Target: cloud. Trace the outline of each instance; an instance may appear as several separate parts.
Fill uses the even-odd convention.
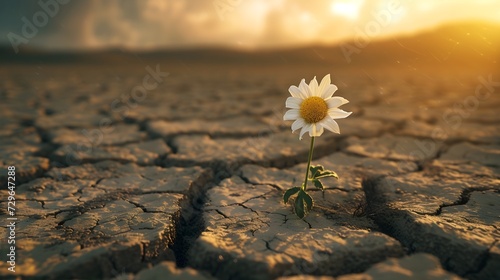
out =
[[[98,48],[114,47],[137,49],[209,45],[217,45],[247,47],[269,47],[306,44],[316,42],[329,43],[352,38],[355,34],[357,29],[361,29],[374,18],[373,14],[385,8],[390,1],[386,0],[363,1],[355,0],[351,4],[345,0],[322,0],[314,1],[292,0],[161,0],[113,0],[101,1],[97,0],[79,1],[74,0],[61,6],[59,13],[49,20],[48,24],[40,29],[36,37],[30,39],[29,45],[53,49]],[[466,0],[445,0],[438,3],[432,0],[412,1],[401,0],[401,5],[404,12],[400,15],[394,17],[390,25],[380,32],[381,36],[411,31],[461,19],[481,18],[499,21],[498,12],[500,5],[497,1],[483,0],[472,3]],[[21,35],[22,17],[32,19],[34,13],[41,10],[37,0],[32,1],[4,1],[0,3],[0,42],[9,43],[7,35],[10,31]],[[340,14],[344,8],[348,14],[344,15]]]

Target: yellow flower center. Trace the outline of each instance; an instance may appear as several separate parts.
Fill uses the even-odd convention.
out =
[[[303,100],[300,106],[300,115],[306,122],[310,124],[312,123],[316,123],[322,120],[327,116],[328,110],[328,106],[325,100],[320,97],[315,96],[311,97],[306,98],[308,99]]]

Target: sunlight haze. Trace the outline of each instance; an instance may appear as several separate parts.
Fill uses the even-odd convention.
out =
[[[100,1],[70,1],[66,4],[61,4],[54,16],[50,17],[45,25],[37,29],[38,33],[25,44],[30,47],[41,47],[49,49],[83,49],[106,48],[149,49],[172,47],[222,46],[253,49],[258,48],[297,46],[317,43],[329,44],[352,39],[361,32],[370,33],[371,38],[381,38],[396,35],[409,34],[443,25],[464,21],[483,21],[500,23],[500,1],[490,0],[469,1],[465,0],[445,0],[441,1],[423,0],[418,1],[406,0],[327,0],[313,1],[291,0],[238,0],[174,1],[152,0]],[[8,34],[22,35],[23,17],[32,23],[34,15],[42,9],[37,1],[27,1],[17,2],[11,1],[1,3],[0,16],[0,25],[1,43],[10,44]]]

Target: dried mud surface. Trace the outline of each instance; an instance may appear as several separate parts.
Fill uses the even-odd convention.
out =
[[[144,66],[97,70],[85,66],[60,68],[49,66],[41,70],[33,66],[21,66],[2,70],[1,98],[0,181],[6,182],[7,166],[16,166],[16,237],[17,241],[16,276],[25,279],[155,279],[159,277],[170,279],[390,279],[500,279],[500,149],[499,86],[481,86],[477,73],[417,72],[386,71],[334,73],[332,80],[340,89],[337,94],[352,101],[343,108],[354,113],[349,118],[339,121],[341,135],[326,133],[317,140],[313,161],[337,172],[341,179],[325,179],[325,192],[310,190],[316,204],[311,213],[301,221],[282,200],[283,192],[303,180],[309,139],[299,140],[282,119],[288,86],[299,82],[304,73],[328,74],[330,67],[314,71],[281,69],[192,66],[160,66],[170,73],[139,98],[131,98],[135,86],[143,84]],[[0,205],[2,219],[7,219],[7,191],[3,187]],[[13,277],[5,262],[0,262],[0,278]],[[484,79],[499,80],[494,74],[484,73]],[[10,232],[2,226],[0,233],[5,238]],[[7,252],[7,242],[1,242],[1,252]]]

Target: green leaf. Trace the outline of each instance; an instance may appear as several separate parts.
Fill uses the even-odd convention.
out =
[[[298,192],[301,188],[299,187],[294,187],[289,189],[284,193],[283,200],[284,198],[284,202],[286,205],[290,197],[291,196]]]
[[[310,170],[311,176],[312,179],[316,178],[317,173],[323,171],[324,169],[325,168],[321,165],[316,165],[314,166],[310,166]]]
[[[330,177],[336,177],[334,178],[339,179],[338,174],[337,176],[336,172],[328,170],[323,170],[325,171],[321,171],[317,174],[316,175],[315,179]]]
[[[301,190],[299,193],[297,198],[299,199],[300,198],[305,202],[307,206],[307,210],[308,212],[311,211],[313,205],[313,201],[310,195],[305,192]]]
[[[321,189],[323,192],[324,188],[324,187],[321,181],[318,180],[320,179],[314,179],[313,182],[316,188]]]
[[[301,195],[300,197],[300,192],[295,201],[295,207],[294,207],[296,215],[300,218],[302,219],[305,216],[304,201],[302,197]]]

